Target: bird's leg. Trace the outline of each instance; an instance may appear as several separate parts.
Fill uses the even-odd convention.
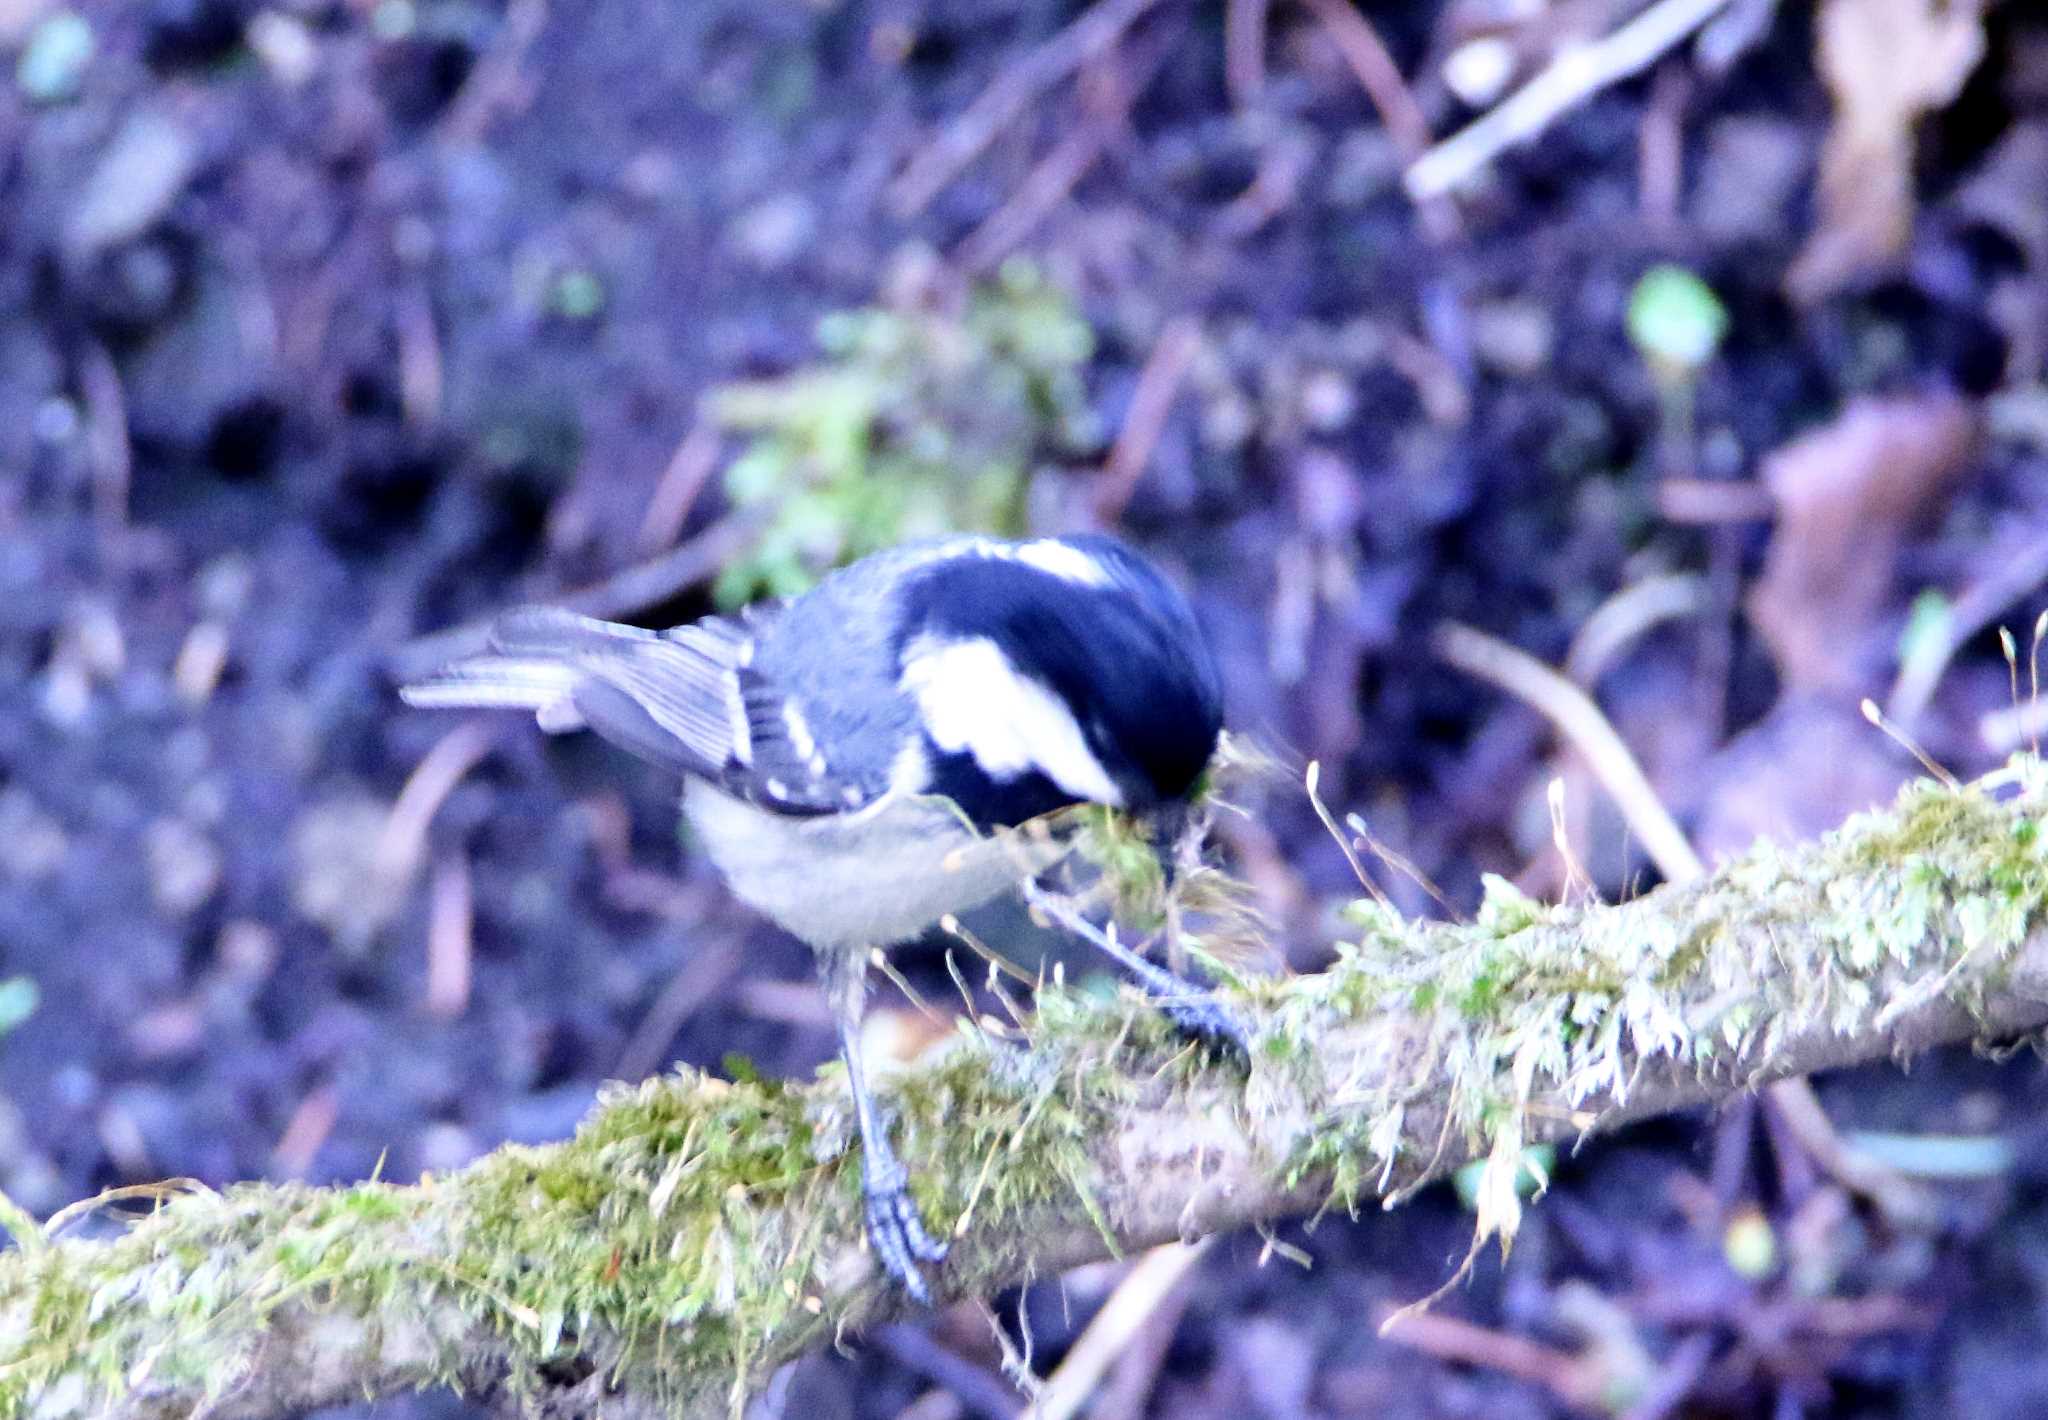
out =
[[[1099,928],[1060,896],[1047,891],[1034,879],[1027,879],[1022,890],[1028,906],[1103,952],[1128,971],[1167,1018],[1183,1033],[1212,1047],[1227,1049],[1249,1059],[1249,1036],[1242,1022],[1209,992],[1154,963],[1123,944],[1114,935]]]
[[[867,955],[858,949],[821,956],[821,978],[838,1024],[841,1048],[862,1143],[862,1178],[867,1234],[881,1266],[916,1301],[930,1306],[931,1293],[916,1264],[942,1262],[949,1249],[928,1233],[908,1187],[908,1171],[890,1145],[887,1115],[868,1087],[862,1054],[861,1026],[866,994]]]

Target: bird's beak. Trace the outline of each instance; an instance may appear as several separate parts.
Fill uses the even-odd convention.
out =
[[[1192,809],[1187,802],[1176,800],[1162,805],[1150,812],[1146,819],[1149,841],[1162,870],[1164,885],[1169,891],[1173,888],[1177,871],[1178,845],[1189,824]]]

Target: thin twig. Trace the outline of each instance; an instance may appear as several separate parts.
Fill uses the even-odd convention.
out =
[[[1768,1103],[1815,1164],[1849,1191],[1874,1203],[1894,1226],[1925,1227],[1934,1223],[1939,1211],[1932,1192],[1869,1155],[1856,1150],[1841,1138],[1809,1084],[1804,1080],[1780,1081],[1767,1092]]]
[[[1175,1242],[1152,1248],[1129,1270],[1038,1392],[1032,1411],[1032,1420],[1069,1420],[1085,1406],[1114,1361],[1122,1354],[1134,1335],[1174,1291],[1206,1251],[1210,1240],[1205,1237],[1191,1244]]]
[[[467,1008],[472,985],[474,923],[472,879],[467,857],[456,852],[437,864],[432,881],[427,947],[428,967],[424,998],[429,1013],[443,1020],[456,1018]]]
[[[755,530],[755,518],[737,512],[718,520],[688,541],[655,558],[628,567],[595,584],[561,597],[559,604],[580,614],[605,619],[622,619],[668,601],[713,577],[745,544]]]
[[[1191,1268],[1154,1306],[1131,1337],[1101,1383],[1088,1410],[1089,1420],[1142,1420],[1182,1316],[1187,1310],[1193,1290]],[[1206,1238],[1195,1246],[1206,1246]]]
[[[1241,109],[1252,107],[1263,91],[1266,80],[1265,50],[1271,0],[1227,0],[1224,19],[1225,82],[1232,104]]]
[[[1139,375],[1124,422],[1110,453],[1095,498],[1096,517],[1105,525],[1114,525],[1120,518],[1153,455],[1182,384],[1201,343],[1201,329],[1194,317],[1182,316],[1171,320],[1158,338]]]
[[[1601,40],[1565,50],[1513,95],[1422,155],[1407,168],[1403,182],[1412,197],[1419,200],[1449,193],[1510,147],[1536,136],[1560,115],[1605,88],[1643,70],[1729,4],[1731,0],[1660,0],[1649,9]]]
[[[415,766],[393,803],[372,853],[379,882],[399,886],[410,881],[423,857],[428,828],[436,812],[456,786],[488,753],[494,740],[490,720],[480,716],[464,720],[442,737]]]
[[[976,101],[949,122],[943,133],[910,161],[888,189],[887,201],[898,218],[913,217],[982,153],[998,134],[1043,92],[1095,58],[1108,52],[1129,28],[1162,0],[1101,0],[1023,59],[1008,65]]]
[[[1420,159],[1429,148],[1431,137],[1427,120],[1387,47],[1362,13],[1343,0],[1301,0],[1330,38],[1364,90],[1398,152],[1410,163]]]
[[[272,1151],[272,1170],[286,1178],[302,1178],[309,1172],[320,1147],[326,1142],[338,1117],[340,1098],[337,1086],[330,1082],[318,1085],[306,1094],[295,1109]]]
[[[443,404],[444,366],[431,300],[423,281],[405,281],[395,294],[393,318],[398,349],[400,403],[405,423],[413,429],[429,429],[438,421]]]
[[[374,847],[372,860],[378,881],[396,888],[410,882],[423,859],[429,825],[446,797],[489,751],[494,739],[490,722],[482,716],[465,720],[442,737],[415,766],[393,803]]]
[[[1607,1375],[1596,1354],[1568,1352],[1437,1312],[1387,1310],[1381,1334],[1388,1340],[1416,1348],[1439,1359],[1488,1368],[1539,1385],[1573,1408],[1591,1406],[1603,1396]]]
[[[1945,669],[1956,653],[2007,608],[2048,580],[2048,535],[2034,535],[2015,548],[1998,550],[1996,555],[1984,559],[1985,572],[1950,604],[1938,633],[1915,645],[1902,660],[1884,710],[1887,718],[1910,731],[1931,700]]]
[[[1706,603],[1704,579],[1695,574],[1668,574],[1635,581],[1611,595],[1583,622],[1573,638],[1564,662],[1564,675],[1585,689],[1595,686],[1610,666],[1641,636],[1662,623],[1697,613]]]
[[[1546,716],[1585,759],[1667,881],[1680,885],[1703,876],[1705,866],[1611,723],[1590,696],[1555,671],[1513,646],[1469,627],[1446,622],[1435,637],[1435,650],[1446,660],[1511,692]],[[1772,1083],[1767,1092],[1774,1105],[1805,1129],[1802,1139],[1818,1163],[1846,1187],[1884,1207],[1900,1206],[1902,1222],[1925,1215],[1911,1210],[1910,1185],[1874,1161],[1861,1158],[1841,1144],[1805,1080],[1789,1079]]]
[[[104,346],[89,337],[80,344],[76,359],[76,372],[85,413],[86,447],[90,455],[94,507],[103,535],[118,531],[127,521],[133,463],[125,398],[119,373]]]
[[[1777,504],[1767,489],[1755,482],[1735,482],[1713,479],[1665,477],[1658,482],[1656,497],[1658,515],[1670,522],[1697,525],[1766,521],[1775,516]]]
[[[694,422],[672,454],[650,498],[638,536],[640,547],[652,556],[672,546],[716,469],[722,442],[719,429],[713,420],[701,417]]]
[[[743,958],[738,943],[726,935],[700,939],[707,943],[693,950],[687,962],[677,970],[638,1024],[619,1057],[615,1072],[619,1078],[631,1081],[646,1078],[664,1065],[673,1038],[687,1021],[713,999],[737,971]]]
[[[1347,0],[1301,0],[1321,24],[1360,83],[1403,160],[1418,165],[1428,151],[1431,139],[1427,120],[1390,52],[1364,15]],[[1456,213],[1437,193],[1417,193],[1411,188],[1411,197],[1416,203],[1426,231],[1433,240],[1446,241],[1456,237],[1461,227]]]
[[[1543,714],[1585,758],[1664,877],[1671,882],[1689,882],[1704,872],[1701,860],[1645,776],[1637,760],[1594,701],[1584,691],[1535,658],[1497,638],[1462,624],[1445,622],[1432,640],[1440,658],[1513,694]]]
[[[1017,1420],[1024,1412],[1023,1403],[1012,1386],[994,1373],[940,1344],[925,1329],[894,1323],[878,1329],[870,1339],[897,1362],[938,1385],[958,1400],[965,1412],[982,1420]]]
[[[974,274],[991,270],[1023,243],[1068,196],[1126,128],[1130,107],[1162,69],[1169,47],[1160,43],[1138,58],[1128,74],[1116,67],[1114,50],[1105,54],[1083,75],[1088,98],[1086,118],[1037,162],[1009,198],[961,242],[954,255],[961,269]]]
[[[1675,65],[1666,65],[1658,70],[1638,133],[1638,204],[1646,232],[1668,241],[1678,233],[1684,172],[1683,125],[1692,87],[1688,72]]]
[[[524,70],[525,59],[548,19],[548,0],[511,0],[505,10],[501,39],[481,56],[444,109],[436,127],[443,140],[465,145],[480,142],[500,117],[519,113],[530,101],[535,81]]]

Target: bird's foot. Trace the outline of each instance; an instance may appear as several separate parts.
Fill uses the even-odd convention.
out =
[[[880,1265],[917,1303],[932,1306],[932,1296],[918,1263],[941,1263],[948,1254],[948,1244],[932,1237],[909,1190],[906,1169],[896,1160],[888,1157],[877,1167],[863,1167],[863,1185],[867,1234]]]
[[[1248,1062],[1251,1054],[1249,1032],[1242,1019],[1211,993],[1192,995],[1184,991],[1175,996],[1158,999],[1159,1010],[1181,1034],[1217,1054],[1229,1055]]]

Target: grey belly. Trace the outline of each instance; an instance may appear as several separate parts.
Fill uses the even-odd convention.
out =
[[[882,800],[861,815],[803,818],[768,813],[692,778],[685,789],[685,811],[708,853],[740,899],[820,951],[886,946],[915,938],[945,915],[975,908],[1057,861],[1062,851],[1050,845],[1027,845],[1016,836],[978,837],[943,806],[919,799]]]

